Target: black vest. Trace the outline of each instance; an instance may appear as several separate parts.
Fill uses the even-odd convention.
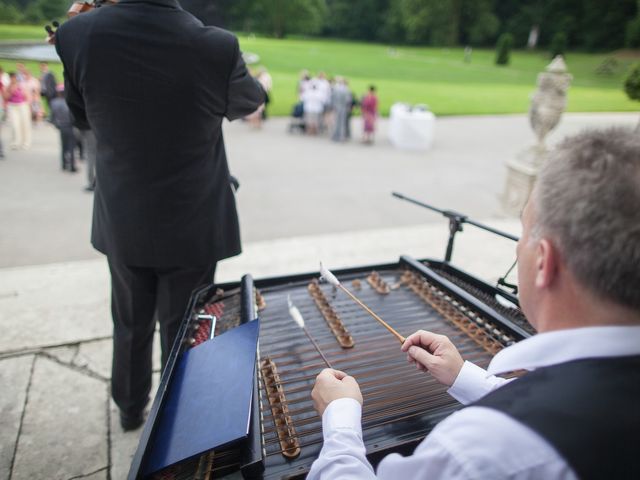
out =
[[[640,479],[640,355],[614,358],[578,360],[535,370],[487,395],[472,405],[497,409],[535,431],[556,449],[581,479]]]

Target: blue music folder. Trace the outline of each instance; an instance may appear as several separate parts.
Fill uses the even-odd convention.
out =
[[[184,352],[178,362],[158,424],[149,458],[145,464],[144,475],[150,474],[181,461],[248,437],[259,327],[259,319],[239,326]]]

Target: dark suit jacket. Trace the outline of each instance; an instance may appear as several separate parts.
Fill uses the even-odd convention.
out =
[[[231,187],[221,128],[223,117],[233,120],[255,111],[264,100],[264,91],[246,71],[235,35],[218,28],[205,26],[173,0],[121,0],[118,4],[79,15],[63,24],[56,33],[56,48],[64,66],[67,101],[79,129],[93,128],[97,141],[97,181],[94,204],[92,242],[95,248],[117,261],[136,266],[163,267],[199,266],[240,253],[239,229],[234,196]]]

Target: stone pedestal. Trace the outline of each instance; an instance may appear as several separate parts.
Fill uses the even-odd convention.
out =
[[[502,199],[503,208],[509,214],[519,216],[523,209],[529,197],[540,169],[545,162],[547,158],[548,151],[544,145],[536,145],[521,152],[515,160],[507,162],[507,175],[504,193]]]

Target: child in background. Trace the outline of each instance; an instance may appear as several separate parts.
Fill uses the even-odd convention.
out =
[[[371,85],[367,94],[363,98],[361,102],[361,110],[364,122],[364,128],[362,142],[368,144],[373,143],[378,106],[378,100],[375,93],[376,89],[375,86]]]
[[[76,172],[74,152],[75,148],[75,136],[72,123],[72,118],[67,104],[64,97],[64,85],[60,84],[57,88],[57,96],[51,102],[51,121],[56,128],[60,131],[61,141],[61,148],[62,170],[67,170],[71,172]]]

